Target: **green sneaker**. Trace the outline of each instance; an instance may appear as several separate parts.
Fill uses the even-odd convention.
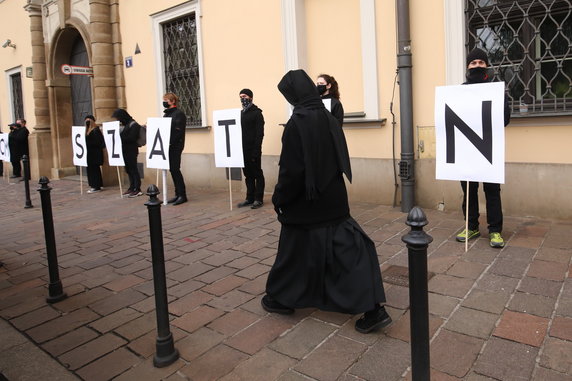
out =
[[[489,234],[490,242],[490,246],[494,248],[503,248],[505,245],[504,241],[500,233],[496,232],[494,232]]]
[[[465,242],[468,236],[468,240],[479,237],[480,233],[478,229],[476,230],[470,230],[465,229],[456,236],[456,240],[459,242]]]

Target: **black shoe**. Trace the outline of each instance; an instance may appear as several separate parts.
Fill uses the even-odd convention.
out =
[[[174,203],[178,200],[179,196],[175,196],[175,197],[168,200],[167,203],[170,204]]]
[[[254,202],[252,201],[246,200],[242,202],[237,204],[238,209],[239,208],[248,206],[253,205]]]
[[[174,205],[179,205],[188,201],[187,197],[180,196],[171,204]]]
[[[389,315],[386,311],[384,307],[380,307],[380,308],[366,312],[361,318],[357,320],[355,324],[355,329],[359,332],[365,334],[387,326],[393,321]]]
[[[251,209],[257,209],[263,206],[263,202],[261,201],[254,201],[252,204]]]
[[[19,175],[13,175],[9,177],[12,179],[22,177]]]
[[[292,314],[294,313],[294,309],[285,306],[272,299],[270,296],[266,295],[261,299],[261,304],[264,310],[268,312],[276,313],[286,315]]]

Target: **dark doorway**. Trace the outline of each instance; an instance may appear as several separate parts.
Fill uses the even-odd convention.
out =
[[[73,119],[73,125],[80,126],[84,124],[84,120],[86,115],[92,114],[91,76],[85,75],[70,75],[71,96]],[[75,40],[71,52],[69,64],[75,66],[90,66],[86,47],[80,35]]]

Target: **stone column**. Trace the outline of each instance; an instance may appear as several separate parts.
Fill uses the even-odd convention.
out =
[[[52,158],[52,148],[48,91],[46,85],[47,72],[46,71],[46,60],[43,30],[41,6],[42,0],[29,0],[24,9],[29,12],[32,52],[33,89],[34,109],[36,124],[31,132],[29,140],[31,177],[38,180],[40,176],[47,176],[51,174],[52,161],[48,159]]]
[[[113,111],[117,108],[126,108],[125,93],[125,85],[122,62],[121,41],[119,26],[119,7],[118,0],[90,0],[90,11],[91,15],[90,26],[92,61],[92,65],[94,72],[93,82],[94,106],[95,115],[99,121],[108,121]],[[104,184],[117,184],[116,170],[105,164],[103,170]]]

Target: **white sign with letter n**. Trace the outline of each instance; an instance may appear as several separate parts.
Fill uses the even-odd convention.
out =
[[[111,122],[103,122],[103,133],[108,155],[109,166],[125,166],[122,150],[122,143],[120,135],[120,125],[119,121],[115,121]]]
[[[85,134],[86,130],[85,126],[72,126],[72,135],[73,157],[73,161],[74,165],[79,166],[87,167],[87,151]]]
[[[503,81],[490,83],[437,87],[435,94],[436,169],[436,178],[443,180],[453,180],[498,183],[504,183],[505,151],[504,116],[504,103],[505,85]]]
[[[146,164],[148,168],[162,169],[166,170],[170,169],[169,156],[169,147],[171,131],[171,122],[172,118],[168,117],[158,118],[147,118],[147,130],[146,134],[147,148],[146,156],[147,156]]]
[[[215,147],[215,166],[233,168],[244,167],[242,144],[241,113],[241,109],[227,109],[225,110],[218,110],[213,112],[214,143]]]

